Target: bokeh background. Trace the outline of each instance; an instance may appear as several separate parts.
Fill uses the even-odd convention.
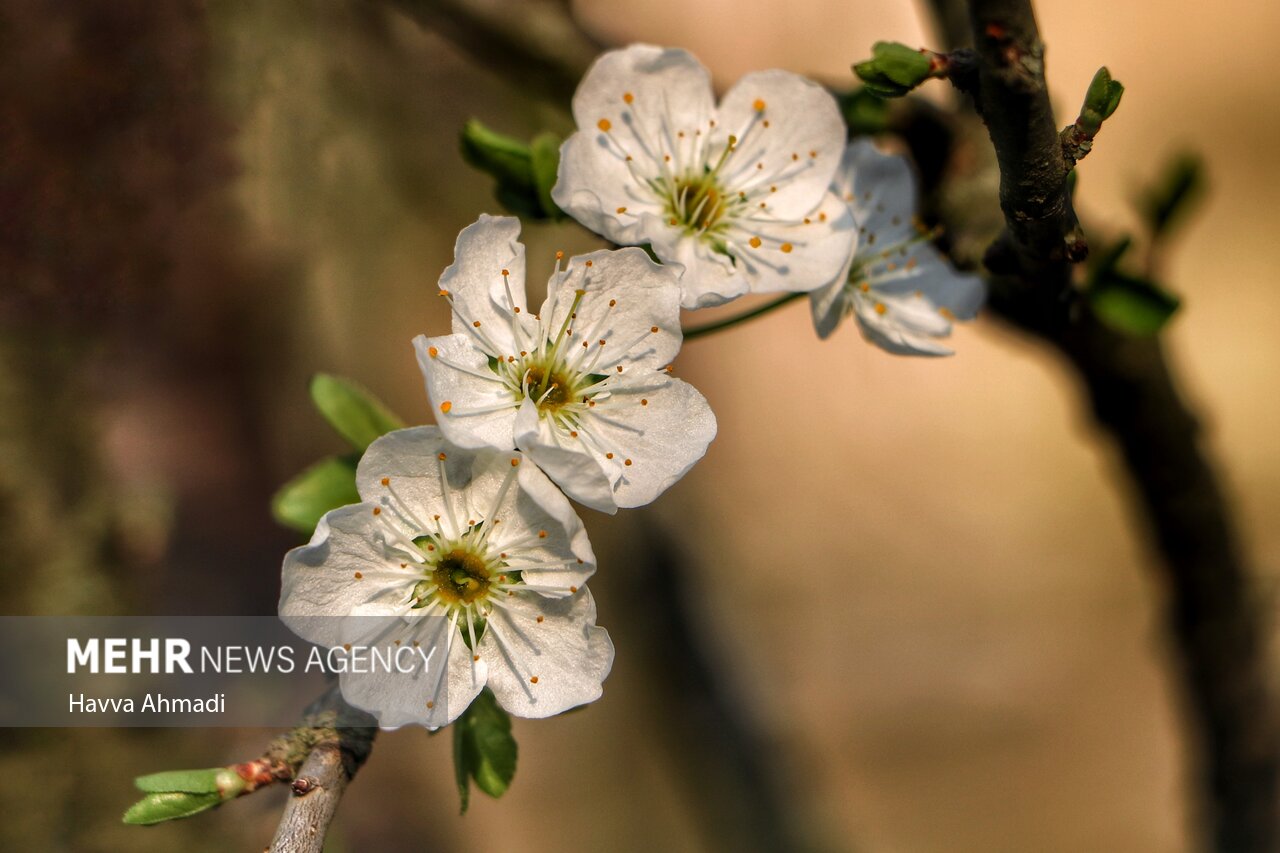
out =
[[[1192,759],[1160,621],[1163,594],[1110,449],[1097,443],[1069,374],[1037,347],[986,318],[958,331],[955,359],[923,362],[890,357],[865,345],[852,328],[820,343],[801,306],[686,346],[677,369],[709,397],[722,428],[705,461],[650,509],[612,518],[585,513],[603,568],[592,584],[619,655],[601,702],[557,720],[516,722],[522,760],[511,793],[458,816],[448,739],[416,729],[385,733],[340,810],[328,850],[601,851],[788,849],[834,851],[1183,851],[1193,849],[1197,816],[1188,783]],[[461,164],[456,133],[470,115],[513,135],[566,128],[563,116],[405,14],[403,2],[8,0],[0,4],[0,605],[5,613],[274,613],[281,554],[297,540],[268,517],[271,491],[310,461],[341,446],[308,406],[306,380],[319,369],[358,378],[414,423],[431,419],[408,341],[449,322],[432,295],[458,230],[495,205],[488,180]],[[1279,299],[1275,245],[1280,97],[1269,76],[1280,10],[1253,2],[1039,2],[1051,84],[1065,119],[1102,63],[1127,85],[1126,100],[1081,168],[1080,204],[1093,222],[1117,229],[1133,222],[1129,200],[1169,153],[1192,147],[1207,159],[1211,189],[1201,214],[1170,247],[1164,274],[1187,303],[1168,333],[1174,360],[1200,410],[1267,596],[1280,558]],[[32,730],[0,733],[0,848],[57,851],[260,850],[270,838],[285,792],[264,792],[194,819],[145,830],[118,825],[136,774],[254,757],[273,733],[259,730]],[[889,0],[578,0],[579,21],[604,44],[643,40],[693,49],[724,86],[748,70],[781,66],[847,86],[849,65],[879,39],[930,42],[918,8]],[[576,226],[529,225],[530,281],[540,281],[553,252],[597,245]]]

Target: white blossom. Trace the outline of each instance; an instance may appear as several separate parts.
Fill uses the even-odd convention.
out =
[[[831,282],[851,249],[853,237],[841,201],[828,190],[844,146],[846,129],[833,97],[817,84],[789,72],[774,70],[745,75],[716,105],[707,70],[684,50],[637,45],[603,54],[585,75],[572,102],[578,130],[562,146],[558,178],[551,196],[560,207],[584,225],[620,245],[649,244],[659,259],[685,267],[681,282],[684,308],[716,305],[749,292],[808,291]]]
[[[648,504],[686,472],[704,453],[716,430],[715,418],[701,393],[668,373],[682,342],[676,274],[634,247],[571,258],[563,268],[560,253],[540,312],[532,314],[526,304],[524,247],[517,240],[520,222],[511,218],[484,216],[459,234],[453,263],[442,276],[439,287],[453,310],[453,335],[415,338],[415,347],[440,427],[451,442],[465,447],[520,448],[573,499],[602,512]]]
[[[614,656],[608,633],[595,626],[595,605],[584,585],[596,564],[586,533],[568,501],[540,471],[517,451],[469,451],[450,446],[436,427],[418,427],[389,433],[371,444],[358,466],[357,485],[362,502],[326,513],[309,544],[290,551],[284,561],[279,616],[299,636],[324,646],[369,646],[399,652],[403,660],[420,664],[411,670],[369,667],[339,676],[344,698],[390,727],[414,723],[436,728],[455,720],[486,684],[506,711],[523,717],[545,717],[599,698]]]
[[[811,309],[819,337],[827,338],[845,316],[854,315],[865,338],[891,353],[907,355],[947,356],[953,352],[936,341],[950,334],[953,321],[973,319],[985,299],[985,285],[978,276],[957,273],[931,243],[932,234],[920,226],[915,215],[915,186],[910,166],[903,157],[880,153],[869,140],[857,140],[848,146],[832,188],[849,204],[858,232],[858,242],[840,277],[828,286],[811,293]]]

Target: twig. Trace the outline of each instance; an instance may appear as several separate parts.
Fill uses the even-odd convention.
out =
[[[370,716],[346,705],[336,684],[307,709],[302,725],[279,737],[270,745],[264,758],[275,761],[280,766],[300,766],[292,782],[293,795],[286,805],[270,848],[273,853],[321,853],[328,829],[347,785],[368,756],[377,732],[376,721]]]
[[[1008,228],[987,253],[987,266],[997,274],[991,307],[1005,319],[1056,346],[1075,367],[1089,395],[1097,421],[1120,447],[1140,507],[1163,559],[1170,600],[1170,618],[1186,694],[1199,737],[1203,769],[1212,802],[1208,819],[1216,851],[1274,851],[1278,840],[1277,781],[1280,771],[1280,743],[1265,646],[1265,620],[1250,590],[1250,579],[1222,491],[1200,446],[1198,423],[1180,396],[1158,340],[1127,337],[1101,324],[1071,285],[1071,262],[1083,256],[1084,244],[1065,184],[1067,168],[1045,85],[1042,46],[1029,0],[970,0],[971,23],[979,57],[977,107],[988,128],[1001,169],[1001,204]]]

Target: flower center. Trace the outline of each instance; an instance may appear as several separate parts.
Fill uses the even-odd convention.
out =
[[[686,175],[670,182],[665,192],[666,210],[671,225],[682,226],[692,234],[713,230],[724,217],[726,209],[724,191],[717,180],[715,171],[707,171],[700,174]]]
[[[430,576],[436,585],[436,595],[447,603],[460,604],[470,604],[487,596],[490,585],[490,573],[487,561],[473,551],[460,546],[443,555],[435,564]]]
[[[574,399],[572,393],[576,384],[571,376],[559,365],[548,366],[543,364],[534,363],[526,365],[527,385],[530,397],[536,402],[540,412],[555,413]]]

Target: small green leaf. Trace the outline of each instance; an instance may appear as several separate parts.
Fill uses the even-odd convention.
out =
[[[1094,313],[1108,325],[1117,330],[1134,336],[1151,336],[1160,331],[1179,308],[1180,299],[1151,281],[1113,271],[1096,279],[1088,292],[1088,298]]]
[[[330,510],[361,501],[354,481],[359,456],[351,454],[340,457],[328,457],[308,468],[280,488],[272,499],[272,514],[280,524],[310,535],[322,516]]]
[[[1087,90],[1077,123],[1091,134],[1096,134],[1100,129],[1103,122],[1113,114],[1119,106],[1124,90],[1123,85],[1118,81],[1112,79],[1108,69],[1102,66],[1095,74]]]
[[[218,793],[159,792],[161,793],[149,793],[127,810],[122,819],[125,824],[134,825],[151,825],[171,820],[189,817],[212,808],[220,803],[221,799]]]
[[[330,425],[358,451],[363,451],[372,441],[388,432],[405,427],[403,422],[380,401],[364,388],[353,381],[326,374],[318,374],[311,380],[310,391],[313,403]]]
[[[515,774],[517,759],[517,744],[511,733],[511,719],[497,703],[491,691],[485,688],[454,724],[454,745],[455,777],[458,785],[462,813],[467,810],[469,803],[469,781],[474,780],[478,788],[493,798],[501,797],[507,790]]]
[[[514,138],[492,131],[475,119],[471,119],[464,126],[460,136],[461,152],[466,162],[496,179],[499,185],[513,185],[528,191],[534,189],[534,182],[530,149],[528,145]]]
[[[530,146],[532,170],[538,198],[541,204],[545,217],[554,220],[562,219],[564,215],[551,197],[551,191],[556,183],[560,156],[561,138],[554,133],[546,132],[534,137]]]
[[[930,59],[918,50],[901,43],[891,42],[878,42],[873,45],[873,59],[880,72],[896,83],[904,86],[913,87],[918,85],[928,78],[931,68]]]
[[[1202,198],[1205,187],[1203,162],[1199,155],[1193,152],[1184,152],[1175,156],[1163,167],[1159,178],[1137,199],[1137,207],[1155,238],[1163,237],[1191,211]]]
[[[1090,287],[1093,287],[1095,282],[1111,275],[1117,270],[1119,262],[1127,253],[1132,245],[1132,238],[1126,233],[1113,243],[1103,243],[1089,254],[1088,261],[1090,272]]]
[[[165,771],[135,778],[135,785],[140,791],[149,792],[216,793],[220,791],[218,775],[230,772],[223,768],[209,768],[211,769]]]
[[[548,133],[535,138],[531,145],[489,129],[473,118],[464,125],[460,140],[463,159],[472,166],[494,178],[496,183],[494,193],[498,201],[509,212],[531,219],[560,219],[564,216],[550,198],[550,189],[554,185],[558,163],[559,139]]]
[[[837,100],[846,123],[854,136],[863,136],[879,133],[888,128],[889,108],[883,97],[873,94],[866,86],[837,95]]]
[[[881,99],[889,99],[903,96],[911,92],[911,87],[898,84],[880,71],[873,59],[853,65],[853,70],[858,77],[863,82],[865,91]]]

